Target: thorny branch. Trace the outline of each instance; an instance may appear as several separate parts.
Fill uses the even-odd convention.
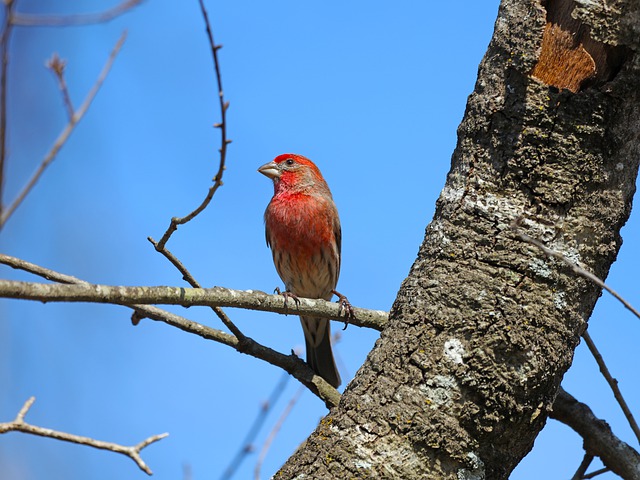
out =
[[[123,32],[113,49],[94,85],[88,93],[80,107],[70,115],[69,121],[54,143],[52,147],[43,160],[38,168],[10,206],[4,211],[0,217],[0,230],[4,226],[9,218],[36,184],[47,167],[52,162],[88,109],[107,76],[126,38],[126,32]]]
[[[126,446],[110,442],[103,441],[37,426],[27,423],[24,419],[29,410],[35,401],[35,397],[31,397],[25,403],[14,420],[10,422],[0,423],[0,434],[4,434],[13,431],[46,437],[78,444],[85,445],[126,455],[136,463],[138,467],[149,475],[152,475],[152,471],[142,459],[140,455],[141,450],[149,445],[158,441],[170,435],[165,433],[149,437],[136,445],[130,446]]]

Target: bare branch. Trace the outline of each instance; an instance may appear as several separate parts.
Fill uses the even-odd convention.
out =
[[[138,466],[138,467],[149,475],[152,475],[152,471],[142,459],[140,455],[141,450],[149,445],[158,441],[168,436],[168,433],[161,434],[152,436],[133,446],[127,446],[76,435],[41,427],[27,423],[24,418],[35,401],[35,397],[32,397],[27,400],[14,420],[11,422],[0,423],[0,434],[2,434],[14,431],[51,438],[78,444],[90,446],[94,448],[106,450],[125,455],[132,459]]]
[[[637,439],[640,443],[640,430],[637,423],[626,402],[618,386],[617,380],[612,377],[606,365],[602,356],[595,345],[587,330],[582,335],[586,344],[596,361],[602,374],[609,385],[627,420]]]
[[[574,474],[571,480],[582,480],[589,466],[593,460],[594,456],[586,452],[582,461],[577,470]]]
[[[141,317],[163,322],[188,333],[194,334],[208,340],[212,340],[231,347],[240,352],[265,361],[286,371],[308,388],[323,401],[330,408],[338,404],[340,396],[336,389],[319,376],[303,361],[294,354],[286,355],[264,346],[248,337],[244,337],[242,342],[232,335],[196,322],[153,306],[143,305],[128,305]],[[90,285],[89,283],[72,276],[66,275],[8,255],[0,254],[0,262],[13,268],[23,270],[54,281],[77,285]]]
[[[272,312],[283,314],[308,315],[336,320],[344,320],[339,304],[319,299],[300,298],[293,306],[285,306],[281,295],[273,295],[255,290],[240,291],[221,287],[203,288],[193,288],[162,286],[115,286],[96,284],[53,284],[4,280],[0,280],[0,297],[47,302],[74,302],[107,303],[128,306],[154,304],[166,304],[186,306],[230,307]],[[355,318],[349,318],[349,323],[362,327],[381,329],[388,318],[388,312],[353,307]]]
[[[287,405],[276,423],[269,434],[262,448],[254,469],[254,479],[260,480],[260,472],[265,458],[271,446],[279,431],[304,391],[301,387],[294,394]]]
[[[4,183],[5,163],[7,156],[7,142],[6,138],[7,132],[7,72],[9,60],[8,52],[15,6],[14,0],[5,0],[4,5],[4,17],[0,34],[0,219],[4,214],[4,205],[3,201],[4,193]]]
[[[628,302],[615,291],[607,285],[599,278],[562,254],[545,246],[541,242],[518,230],[522,219],[521,217],[514,220],[510,227],[515,230],[517,237],[521,240],[537,247],[549,258],[554,258],[561,261],[571,268],[574,273],[592,282],[599,287],[606,290],[624,305],[630,311],[640,320],[640,313]]]
[[[66,126],[60,134],[36,171],[17,197],[5,212],[4,210],[0,218],[0,229],[4,226],[9,218],[36,184],[44,171],[54,159],[86,112],[107,76],[126,38],[126,32],[123,32],[113,49],[98,78],[78,110],[74,112]]]
[[[232,478],[236,471],[243,461],[255,448],[254,442],[256,437],[261,429],[270,411],[277,402],[284,391],[287,383],[290,377],[286,374],[284,374],[274,388],[268,399],[262,403],[261,407],[252,425],[249,429],[238,451],[228,465],[221,477],[221,480],[226,480]]]
[[[554,403],[550,417],[555,419],[567,425],[579,434],[583,439],[586,453],[599,457],[606,467],[626,480],[640,480],[640,455],[630,446],[615,436],[606,422],[597,418],[588,406],[578,401],[561,388]]]
[[[125,13],[139,4],[144,0],[126,0],[110,9],[97,13],[69,15],[44,15],[15,13],[12,23],[15,25],[24,26],[72,26],[102,23],[107,22]]]
[[[186,306],[232,307],[285,314],[308,315],[336,320],[341,320],[341,310],[338,304],[319,299],[300,298],[294,306],[285,306],[281,295],[272,295],[256,290],[240,291],[221,287],[203,288],[192,288],[161,286],[115,286],[85,283],[81,284],[52,284],[4,280],[0,280],[0,297],[47,302],[74,302],[107,303],[127,306],[153,304],[166,304]],[[363,327],[381,329],[388,317],[387,312],[358,308],[354,307],[355,318],[349,319],[349,323]]]
[[[164,246],[160,247],[156,241],[152,238],[148,236],[148,240],[153,244],[157,251],[167,258],[182,274],[182,278],[190,284],[194,288],[201,288],[201,286],[179,259],[170,251]],[[245,341],[245,336],[235,324],[231,320],[222,309],[215,306],[210,306],[214,312],[223,323],[236,337],[241,342]],[[135,326],[139,323],[140,319],[132,317],[132,322]]]
[[[223,46],[215,44],[206,9],[204,5],[203,0],[199,0],[202,14],[205,24],[212,55],[216,77],[221,120],[213,126],[219,128],[221,133],[221,145],[219,149],[219,161],[218,170],[213,179],[214,184],[210,187],[206,196],[199,206],[189,214],[183,217],[173,217],[168,228],[158,243],[149,238],[158,252],[163,253],[166,243],[179,226],[192,220],[208,206],[218,188],[223,185],[222,179],[225,168],[227,145],[232,142],[227,138],[226,123],[226,113],[229,107],[229,102],[225,100],[222,85],[221,72],[217,52]],[[184,275],[182,268],[181,271]]]
[[[607,472],[611,471],[611,469],[607,468],[603,468],[598,470],[597,470],[584,475],[582,478],[586,480],[597,477],[598,476]]]
[[[64,70],[66,66],[66,61],[62,59],[55,52],[47,63],[47,66],[54,74],[58,82],[59,88],[63,97],[63,101],[66,109],[69,121],[72,121],[74,113],[74,109],[66,83],[64,76]]]

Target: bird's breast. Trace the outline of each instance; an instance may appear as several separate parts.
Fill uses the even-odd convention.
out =
[[[265,219],[267,239],[271,247],[275,266],[287,289],[297,295],[314,298],[330,298],[332,289],[336,287],[339,268],[339,262],[331,206],[322,201],[313,198],[281,199],[274,197],[265,212]]]

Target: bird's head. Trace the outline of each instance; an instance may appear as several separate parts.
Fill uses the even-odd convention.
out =
[[[302,191],[319,187],[328,189],[320,171],[316,165],[310,160],[302,155],[292,154],[283,154],[278,156],[272,161],[261,166],[258,171],[273,180],[276,193],[280,191]]]

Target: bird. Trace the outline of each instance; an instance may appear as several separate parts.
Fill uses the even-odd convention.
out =
[[[341,226],[337,209],[328,186],[319,169],[311,160],[299,154],[281,154],[272,161],[261,166],[258,171],[273,181],[274,193],[264,213],[266,241],[271,250],[275,267],[285,286],[285,305],[289,296],[297,302],[299,297],[329,300],[336,294],[342,307],[346,307],[348,315],[353,313],[346,297],[336,291],[341,262]],[[307,365],[336,389],[342,383],[334,359],[331,344],[330,320],[309,316],[300,316],[305,339]]]

